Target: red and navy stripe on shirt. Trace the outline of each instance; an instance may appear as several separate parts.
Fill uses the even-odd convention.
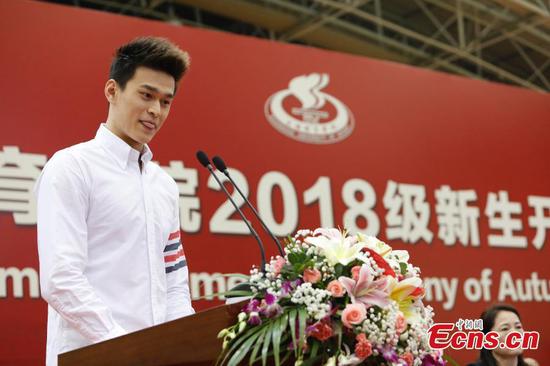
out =
[[[185,254],[181,243],[179,230],[175,232],[170,233],[166,247],[165,245],[164,254],[165,270],[167,274],[177,270],[183,268],[187,265]]]

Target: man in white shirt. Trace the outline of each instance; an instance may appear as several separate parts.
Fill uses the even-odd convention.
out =
[[[109,104],[108,120],[100,126],[94,139],[59,151],[46,164],[36,186],[41,293],[48,304],[48,330],[46,366],[56,366],[58,354],[194,313],[189,294],[187,264],[180,239],[179,208],[179,193],[175,181],[157,165],[151,162],[152,153],[147,145],[162,126],[169,112],[179,81],[189,67],[189,56],[175,45],[164,39],[148,37],[137,39],[119,48],[115,55],[104,91]]]

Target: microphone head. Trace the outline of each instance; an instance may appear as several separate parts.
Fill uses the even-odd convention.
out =
[[[210,162],[208,157],[206,153],[201,150],[199,150],[198,152],[197,150],[196,156],[198,160],[204,167],[208,167],[209,164],[210,166]]]
[[[224,172],[227,170],[227,167],[225,163],[221,157],[217,156],[215,156],[212,160],[215,166],[219,171]]]

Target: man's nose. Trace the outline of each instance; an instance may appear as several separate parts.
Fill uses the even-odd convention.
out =
[[[160,101],[153,101],[149,107],[148,112],[148,114],[149,112],[152,116],[157,117],[160,115]]]

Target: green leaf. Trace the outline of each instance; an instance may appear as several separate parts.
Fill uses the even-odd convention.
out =
[[[284,357],[282,358],[281,363],[283,366],[289,358],[292,352],[291,351],[287,351]]]
[[[301,366],[313,366],[321,364],[317,361],[319,361],[322,359],[322,355],[316,355],[318,356],[308,358],[308,359],[302,362]]]
[[[298,253],[293,253],[295,252],[288,254],[288,262],[292,264],[295,264],[299,262],[300,261],[300,257]]]
[[[255,294],[251,291],[239,290],[231,290],[218,294],[221,296],[230,297],[245,296],[249,296],[251,297]]]
[[[248,337],[246,341],[234,352],[232,356],[229,360],[227,365],[230,366],[237,366],[244,358],[248,353],[254,342],[256,342],[261,333],[262,332],[257,332],[252,335]]]
[[[242,278],[248,280],[250,276],[242,273],[221,273],[216,275],[216,276],[223,277],[235,277]]]
[[[283,278],[289,279],[293,279],[296,277],[296,273],[293,266],[289,264],[285,264],[282,268],[280,273]]]
[[[337,336],[337,350],[340,350],[342,347],[342,338],[343,334],[342,329],[342,325],[339,323],[334,323],[335,332]]]
[[[400,269],[400,271],[402,275],[405,275],[407,272],[407,264],[402,262],[399,263]]]
[[[273,323],[271,322],[272,323],[267,323],[265,339],[263,344],[261,357],[262,355],[262,366],[266,366],[267,362],[268,352],[270,344],[270,339],[272,338],[273,328]]]
[[[289,314],[288,312],[284,312],[280,317],[282,318],[281,330],[282,334],[285,334],[285,332],[288,326],[289,322]]]
[[[265,340],[266,329],[264,328],[261,332],[256,343],[255,344],[250,357],[249,361],[249,365],[251,365],[255,362],[260,348],[262,344]]]
[[[214,293],[209,295],[205,295],[198,298],[194,298],[193,300],[203,300],[208,298],[209,299],[214,296],[222,297],[228,297],[247,296],[251,297],[255,294],[251,291],[226,291],[224,292]]]
[[[221,363],[222,365],[226,363],[227,359],[234,353],[237,351],[239,346],[246,341],[249,337],[253,336],[257,333],[262,330],[263,326],[259,326],[248,330],[243,333],[238,337],[234,340],[232,341],[231,345],[225,354],[225,355]]]
[[[289,323],[291,331],[292,342],[295,356],[296,358],[298,355],[298,346],[296,336],[296,324],[297,310],[295,309],[291,309],[288,314],[289,318]]]
[[[315,341],[313,341],[313,344],[311,348],[310,355],[311,358],[315,358],[315,355],[316,357],[319,346],[319,342]]]
[[[306,322],[307,318],[307,310],[303,308],[298,309],[299,329],[299,345],[298,343],[299,349],[299,355],[303,354],[302,353],[303,347],[303,343],[302,343],[305,339]]]
[[[334,266],[335,279],[343,275],[344,269],[345,268],[342,264],[338,263]]]
[[[282,321],[282,317],[279,317],[273,321],[273,328],[272,337],[273,349],[275,366],[280,366],[280,348]]]
[[[279,359],[280,355],[280,351],[281,339],[287,328],[288,322],[288,313],[283,313],[276,321],[275,328],[273,334],[273,349],[275,360],[275,365],[280,365],[280,361]]]

